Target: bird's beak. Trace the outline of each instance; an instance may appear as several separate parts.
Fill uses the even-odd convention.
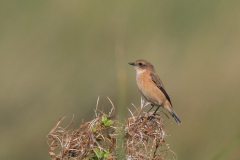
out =
[[[135,63],[131,62],[127,64],[135,66]]]

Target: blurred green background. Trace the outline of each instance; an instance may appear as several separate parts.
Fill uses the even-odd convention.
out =
[[[48,154],[49,150],[45,138],[61,116],[68,116],[68,122],[73,115],[78,122],[91,120],[94,114],[93,110],[96,104],[97,96],[100,96],[106,112],[111,106],[106,97],[110,98],[121,113],[128,113],[127,107],[133,109],[130,103],[140,106],[140,95],[135,80],[135,69],[127,63],[140,59],[146,59],[152,63],[170,95],[174,108],[184,124],[178,126],[172,118],[164,120],[170,136],[166,138],[166,143],[170,143],[170,149],[175,152],[180,160],[213,160],[221,159],[236,160],[240,159],[239,151],[240,147],[240,39],[240,1],[205,0],[199,1],[184,0],[180,1],[135,1],[68,1],[64,0],[38,1],[22,0],[24,1],[0,1],[0,128],[0,159],[8,160],[13,159],[36,160],[51,159]],[[170,155],[167,159],[171,159],[174,155]]]

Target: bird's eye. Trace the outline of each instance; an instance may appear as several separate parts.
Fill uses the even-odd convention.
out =
[[[139,63],[140,66],[142,66],[142,63]]]

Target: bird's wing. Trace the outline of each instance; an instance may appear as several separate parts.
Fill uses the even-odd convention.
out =
[[[150,75],[151,79],[156,85],[163,93],[167,99],[170,103],[172,105],[170,98],[167,92],[164,88],[163,84],[159,77],[155,74],[151,73]]]

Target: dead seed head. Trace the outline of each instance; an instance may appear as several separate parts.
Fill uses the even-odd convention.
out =
[[[162,160],[168,155],[169,151],[169,147],[165,143],[164,139],[166,135],[165,130],[163,126],[163,121],[162,116],[156,116],[152,120],[149,116],[149,114],[141,115],[141,111],[143,107],[139,107],[139,111],[135,106],[135,113],[128,109],[132,116],[125,120],[125,124],[121,124],[116,120],[114,118],[114,111],[115,109],[111,100],[109,99],[112,105],[112,108],[108,115],[98,110],[98,104],[95,111],[95,116],[92,121],[81,124],[78,129],[73,129],[74,122],[73,121],[65,128],[58,127],[64,118],[61,118],[47,136],[46,138],[50,151],[49,153],[53,160],[82,159],[88,160],[89,159],[110,160],[117,159],[116,150],[118,150],[117,145],[118,142],[117,139],[120,134],[124,134],[124,143],[120,149],[124,152],[126,159],[131,160],[139,159],[137,160],[143,160],[147,159],[152,160]]]

